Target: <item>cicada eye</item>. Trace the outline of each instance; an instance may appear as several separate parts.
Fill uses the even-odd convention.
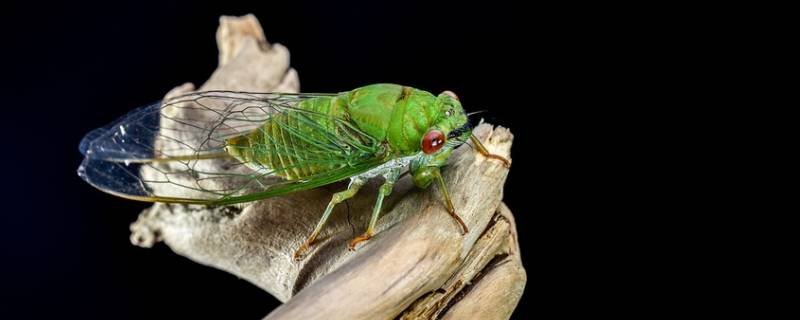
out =
[[[459,99],[457,95],[453,92],[448,90],[446,90],[441,93],[447,95],[451,97],[457,101],[459,101]]]
[[[445,135],[439,130],[434,129],[427,132],[424,136],[421,143],[422,149],[425,154],[430,154],[434,153],[443,147],[445,142]]]

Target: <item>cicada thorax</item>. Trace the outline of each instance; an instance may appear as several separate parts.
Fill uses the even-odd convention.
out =
[[[348,153],[355,151],[344,145],[337,145],[334,137],[353,138],[352,133],[345,132],[347,128],[338,123],[334,119],[347,120],[347,96],[342,95],[329,97],[319,97],[302,101],[292,108],[275,113],[256,130],[244,135],[226,140],[226,151],[252,168],[289,179],[299,179],[348,165]]]
[[[421,139],[437,119],[437,113],[435,103],[436,97],[427,92],[409,87],[391,84],[376,84],[353,90],[350,94],[348,106],[350,117],[364,131],[391,146],[393,152],[399,155],[410,155],[421,151]]]

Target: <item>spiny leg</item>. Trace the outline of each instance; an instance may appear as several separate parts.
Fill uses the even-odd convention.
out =
[[[460,225],[462,229],[464,235],[470,231],[462,219],[456,213],[453,205],[451,200],[443,178],[439,170],[434,170],[434,176],[440,188],[440,189],[444,196],[448,212]]]
[[[494,154],[490,153],[474,134],[470,135],[470,139],[475,146],[477,151],[486,157],[499,160],[504,163],[505,167],[510,167],[510,161],[504,157]]]
[[[382,207],[383,199],[392,192],[393,186],[400,176],[401,168],[394,168],[385,174],[384,173],[385,182],[380,187],[376,203],[373,209],[369,224],[365,233],[351,240],[348,246],[350,250],[354,250],[356,245],[361,242],[368,240],[373,236],[376,223]]]
[[[314,242],[327,221],[335,205],[354,196],[363,185],[365,184],[366,180],[358,177],[353,177],[350,182],[347,189],[343,191],[335,193],[325,210],[321,218],[313,231],[306,240],[297,250],[294,254],[294,259],[297,260],[301,258],[305,252]]]

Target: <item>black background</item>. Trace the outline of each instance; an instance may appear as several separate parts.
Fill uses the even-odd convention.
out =
[[[606,265],[616,257],[610,248],[619,235],[594,229],[626,221],[628,215],[599,218],[608,209],[626,210],[630,204],[608,206],[614,199],[600,196],[613,173],[601,164],[616,147],[612,139],[620,127],[597,125],[599,110],[614,117],[622,111],[607,106],[631,104],[631,96],[612,98],[607,82],[623,73],[633,76],[644,71],[618,62],[621,57],[645,54],[651,47],[637,47],[633,53],[615,46],[645,35],[635,34],[619,42],[615,20],[594,17],[588,22],[574,16],[591,17],[593,8],[564,8],[524,7],[503,2],[434,5],[422,2],[363,3],[356,5],[259,1],[248,4],[227,1],[215,7],[192,3],[166,2],[155,4],[52,4],[17,2],[4,9],[4,92],[3,108],[4,166],[8,189],[2,220],[2,313],[31,318],[48,315],[87,318],[260,318],[278,305],[277,300],[244,280],[194,263],[171,252],[162,244],[146,250],[130,245],[128,226],[147,205],[114,198],[90,187],[74,173],[82,158],[76,147],[83,134],[114,119],[126,111],[161,98],[170,89],[185,82],[202,83],[216,67],[217,52],[214,38],[219,16],[253,13],[259,18],[269,41],[288,46],[304,92],[337,92],[376,82],[401,83],[434,92],[450,89],[458,94],[468,110],[489,110],[484,116],[490,122],[511,128],[515,138],[512,156],[514,163],[505,188],[505,200],[516,216],[528,284],[515,318],[522,319],[525,312],[570,314],[600,305],[575,302],[607,294]],[[647,89],[626,81],[629,89]],[[604,211],[588,212],[588,207],[602,207]]]

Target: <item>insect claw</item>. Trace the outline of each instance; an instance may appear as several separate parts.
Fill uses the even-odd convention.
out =
[[[501,156],[494,154],[489,153],[483,154],[482,152],[482,155],[488,158],[498,160],[502,162],[504,167],[506,168],[510,168],[511,164],[509,160]]]
[[[370,234],[364,234],[353,239],[349,242],[348,249],[351,251],[355,251],[355,248],[357,244],[364,241],[368,240],[373,236]]]
[[[471,135],[470,138],[475,145],[476,150],[484,156],[488,158],[498,160],[502,162],[506,168],[510,168],[511,164],[509,160],[504,157],[494,154],[490,153],[475,135]]]
[[[299,261],[303,259],[306,253],[310,247],[312,243],[307,241],[302,244],[295,252],[293,256],[294,261]]]
[[[466,235],[469,231],[469,229],[462,219],[456,214],[454,210],[448,210],[450,214],[458,223],[461,227],[462,229],[462,235]]]

